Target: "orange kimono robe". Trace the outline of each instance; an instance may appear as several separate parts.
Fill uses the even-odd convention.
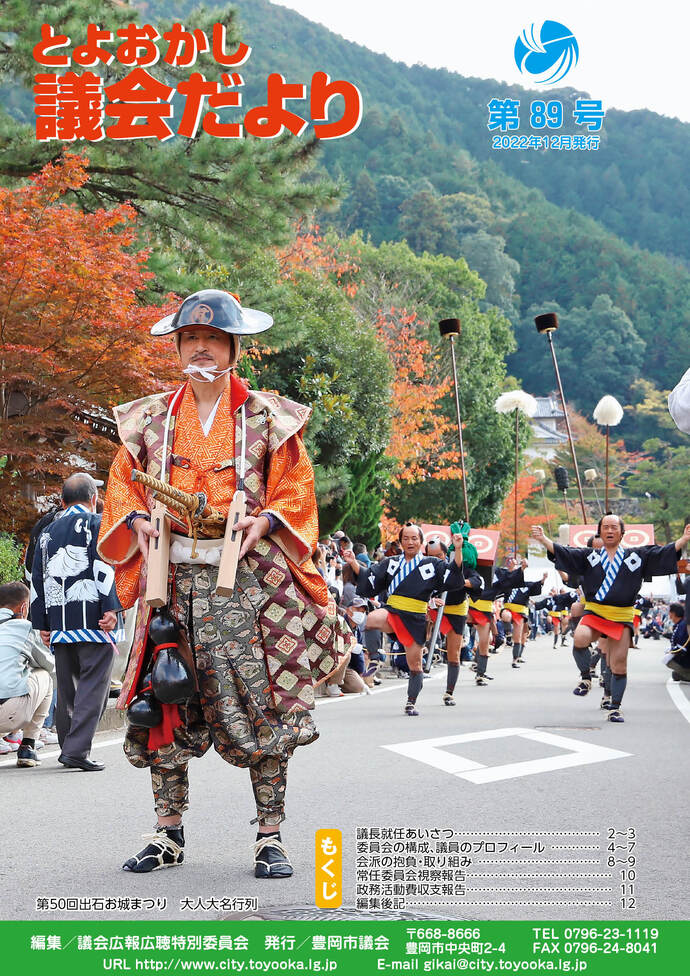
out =
[[[324,580],[311,561],[318,541],[318,515],[314,490],[313,471],[302,440],[303,429],[311,410],[276,395],[250,391],[234,375],[223,393],[208,437],[202,431],[193,392],[189,382],[178,392],[177,407],[172,421],[167,463],[162,456],[164,422],[173,394],[158,394],[115,409],[122,445],[111,467],[98,543],[99,555],[115,568],[117,594],[124,608],[131,608],[144,591],[145,571],[134,534],[124,522],[131,511],[148,512],[152,506],[144,487],[130,480],[135,467],[160,478],[165,463],[171,484],[187,492],[205,491],[210,505],[227,512],[236,486],[235,459],[239,456],[240,424],[235,420],[243,403],[246,411],[246,461],[245,484],[249,515],[264,511],[275,515],[283,525],[267,538],[282,550],[295,583],[321,622],[325,613],[331,626],[335,621],[335,609]],[[118,706],[124,708],[133,696],[138,660],[142,655],[150,609],[140,600],[134,643]],[[337,663],[337,653],[323,655],[319,672],[331,673]],[[323,644],[326,632],[319,626],[317,639]]]
[[[169,481],[171,485],[187,492],[205,491],[210,506],[228,511],[236,486],[234,461],[235,425],[234,412],[248,399],[249,390],[233,376],[221,399],[208,437],[203,434],[191,385],[186,383],[174,432]],[[328,602],[327,585],[310,558],[318,543],[318,513],[314,491],[313,471],[302,440],[303,425],[271,452],[266,481],[266,502],[258,509],[276,515],[284,525],[273,536],[287,556],[296,580],[315,603],[323,606]],[[127,528],[124,520],[131,511],[147,512],[149,508],[146,489],[130,479],[134,468],[145,469],[124,443],[118,451],[110,471],[98,545],[100,556],[115,567],[117,593],[124,609],[132,607],[138,597],[142,563],[133,532]],[[173,463],[180,458],[182,465]]]

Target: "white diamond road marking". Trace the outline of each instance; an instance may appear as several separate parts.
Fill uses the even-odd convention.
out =
[[[628,757],[632,754],[559,735],[522,728],[506,728],[381,746],[388,750],[431,766],[476,784],[482,784],[610,760]],[[561,755],[523,761],[518,761],[496,766],[488,766],[448,751],[444,747],[459,744],[499,738],[518,738],[527,739],[564,750]]]

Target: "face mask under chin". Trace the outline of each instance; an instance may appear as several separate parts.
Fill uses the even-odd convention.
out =
[[[189,364],[182,372],[198,382],[213,382],[231,372],[234,367],[230,366],[224,369],[219,369],[216,367],[201,367],[195,364]]]

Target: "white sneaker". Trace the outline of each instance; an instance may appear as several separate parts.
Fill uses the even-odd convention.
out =
[[[21,743],[21,739],[17,740],[13,738],[12,739],[5,737],[3,741],[9,746],[11,752],[17,752]]]
[[[327,696],[332,697],[341,697],[342,693],[339,686],[336,683],[331,685],[326,685],[326,692]]]
[[[13,752],[11,745],[7,742],[6,742],[4,738],[0,738],[0,755],[4,755]]]
[[[45,743],[39,738],[39,739],[35,740],[34,749],[36,752],[44,747]]]
[[[57,744],[59,740],[57,734],[49,729],[45,728],[40,731],[40,741],[46,745],[51,744]]]

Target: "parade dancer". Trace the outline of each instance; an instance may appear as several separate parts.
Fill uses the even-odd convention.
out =
[[[443,609],[443,615],[440,626],[440,631],[446,638],[447,675],[446,690],[443,696],[443,703],[447,706],[456,706],[454,692],[459,673],[465,628],[469,609],[469,594],[478,595],[484,586],[482,578],[476,571],[476,548],[467,541],[469,531],[463,549],[463,570],[465,578],[465,587],[448,591]],[[445,547],[439,539],[431,539],[427,545],[427,554],[434,556],[444,553]],[[430,611],[432,622],[436,620],[438,608]]]
[[[542,611],[546,611],[546,615],[549,616],[553,606],[552,595],[550,594],[537,600],[533,601],[533,607],[537,615],[537,620],[540,621],[539,615]],[[545,628],[545,636],[547,632]]]
[[[426,635],[426,618],[428,602],[433,593],[464,588],[465,582],[463,571],[463,536],[459,533],[453,534],[452,539],[455,549],[453,561],[449,562],[423,553],[424,535],[419,525],[408,521],[400,530],[399,537],[403,552],[402,556],[385,558],[380,563],[367,569],[356,558],[351,550],[345,550],[343,556],[357,576],[357,593],[365,597],[374,597],[384,592],[388,593],[385,607],[367,614],[366,629],[377,629],[395,635],[404,648],[409,671],[407,702],[403,711],[409,716],[418,716],[416,703],[423,684],[423,647]]]
[[[487,685],[486,674],[488,660],[491,625],[494,618],[494,601],[505,596],[515,588],[525,586],[524,570],[527,566],[527,560],[523,559],[519,566],[515,560],[511,560],[506,569],[499,569],[494,580],[490,586],[484,589],[478,597],[470,596],[469,618],[477,628],[478,644],[476,659],[476,686],[483,686]]]
[[[559,634],[561,637],[561,646],[565,645],[566,630],[564,627],[564,622],[568,617],[570,607],[578,600],[577,595],[569,593],[563,588],[559,591],[554,587],[550,592],[547,605],[548,615],[551,619],[553,630],[553,649],[557,647]]]
[[[513,626],[512,668],[517,668],[524,662],[523,657],[525,642],[525,637],[528,630],[528,606],[530,597],[540,595],[543,585],[547,578],[548,574],[544,573],[541,580],[531,582],[522,587],[516,587],[511,590],[507,597],[502,610],[510,614]]]
[[[640,594],[634,602],[635,616],[633,622],[634,633],[633,646],[638,648],[639,640],[640,626],[642,618],[653,606],[651,601]]]
[[[570,623],[570,611],[572,607],[578,600],[578,594],[570,592],[562,588],[555,598],[555,604],[560,614],[561,647],[565,645]],[[554,646],[557,646],[555,641]]]
[[[555,587],[550,592],[546,606],[547,610],[547,614],[551,622],[553,633],[553,648],[557,648],[558,636],[560,631],[561,617],[561,612],[558,608],[557,600],[558,592]]]
[[[533,526],[531,535],[553,555],[556,569],[581,576],[585,600],[585,610],[574,636],[574,649],[587,652],[589,669],[589,646],[597,635],[608,637],[608,663],[611,670],[611,703],[607,718],[614,723],[624,722],[621,705],[627,681],[627,656],[631,641],[635,599],[646,576],[675,574],[681,551],[690,539],[690,524],[686,526],[683,535],[674,543],[664,546],[624,547],[622,543],[625,525],[619,516],[609,513],[600,520],[597,531],[603,542],[603,549],[565,547],[547,538],[541,526]]]
[[[595,676],[596,666],[600,661],[601,685],[605,689],[600,708],[607,709],[610,704],[610,672],[607,667],[606,654],[607,639],[601,635],[593,651],[591,647],[584,649],[573,646],[573,658],[580,674],[580,681],[573,691],[574,696],[582,697],[588,694]],[[561,573],[568,585],[578,590],[577,600],[572,604],[570,611],[569,630],[574,634],[585,611],[585,600],[582,591],[582,577]],[[602,540],[597,536],[592,535],[587,542],[587,547],[598,550],[603,546]],[[549,560],[553,558],[549,553]]]
[[[174,337],[184,382],[174,393],[154,394],[114,410],[122,443],[111,468],[98,546],[100,557],[115,566],[117,592],[125,609],[139,602],[134,641],[117,707],[129,709],[124,751],[132,766],[150,769],[157,823],[144,848],[124,863],[124,870],[141,873],[179,865],[184,859],[183,813],[188,807],[188,761],[214,748],[227,763],[248,768],[256,805],[255,876],[262,878],[289,877],[293,870],[279,830],[284,814],[288,760],[295,748],[319,737],[310,712],[314,705],[314,686],[337,666],[344,638],[351,637],[337,617],[325,582],[311,561],[318,542],[318,520],[312,469],[302,439],[310,409],[276,395],[249,390],[232,372],[239,357],[240,336],[265,331],[274,321],[267,313],[242,307],[237,296],[209,288],[187,297],[176,312],[154,325],[152,335]],[[150,668],[171,645],[171,637],[151,648],[154,626],[169,630],[178,653],[186,657],[199,691],[179,704],[150,702]],[[197,539],[197,528],[176,524],[169,541],[150,522],[154,489],[139,482],[142,476],[181,496],[196,497],[210,512],[209,537]],[[237,548],[236,536],[244,532],[234,579],[223,596],[217,590],[224,552],[223,532]],[[155,580],[154,568],[160,570],[160,584],[170,605],[153,617],[145,599],[147,569]],[[227,513],[240,499],[244,515],[226,532]],[[158,522],[165,529],[169,515]]]

